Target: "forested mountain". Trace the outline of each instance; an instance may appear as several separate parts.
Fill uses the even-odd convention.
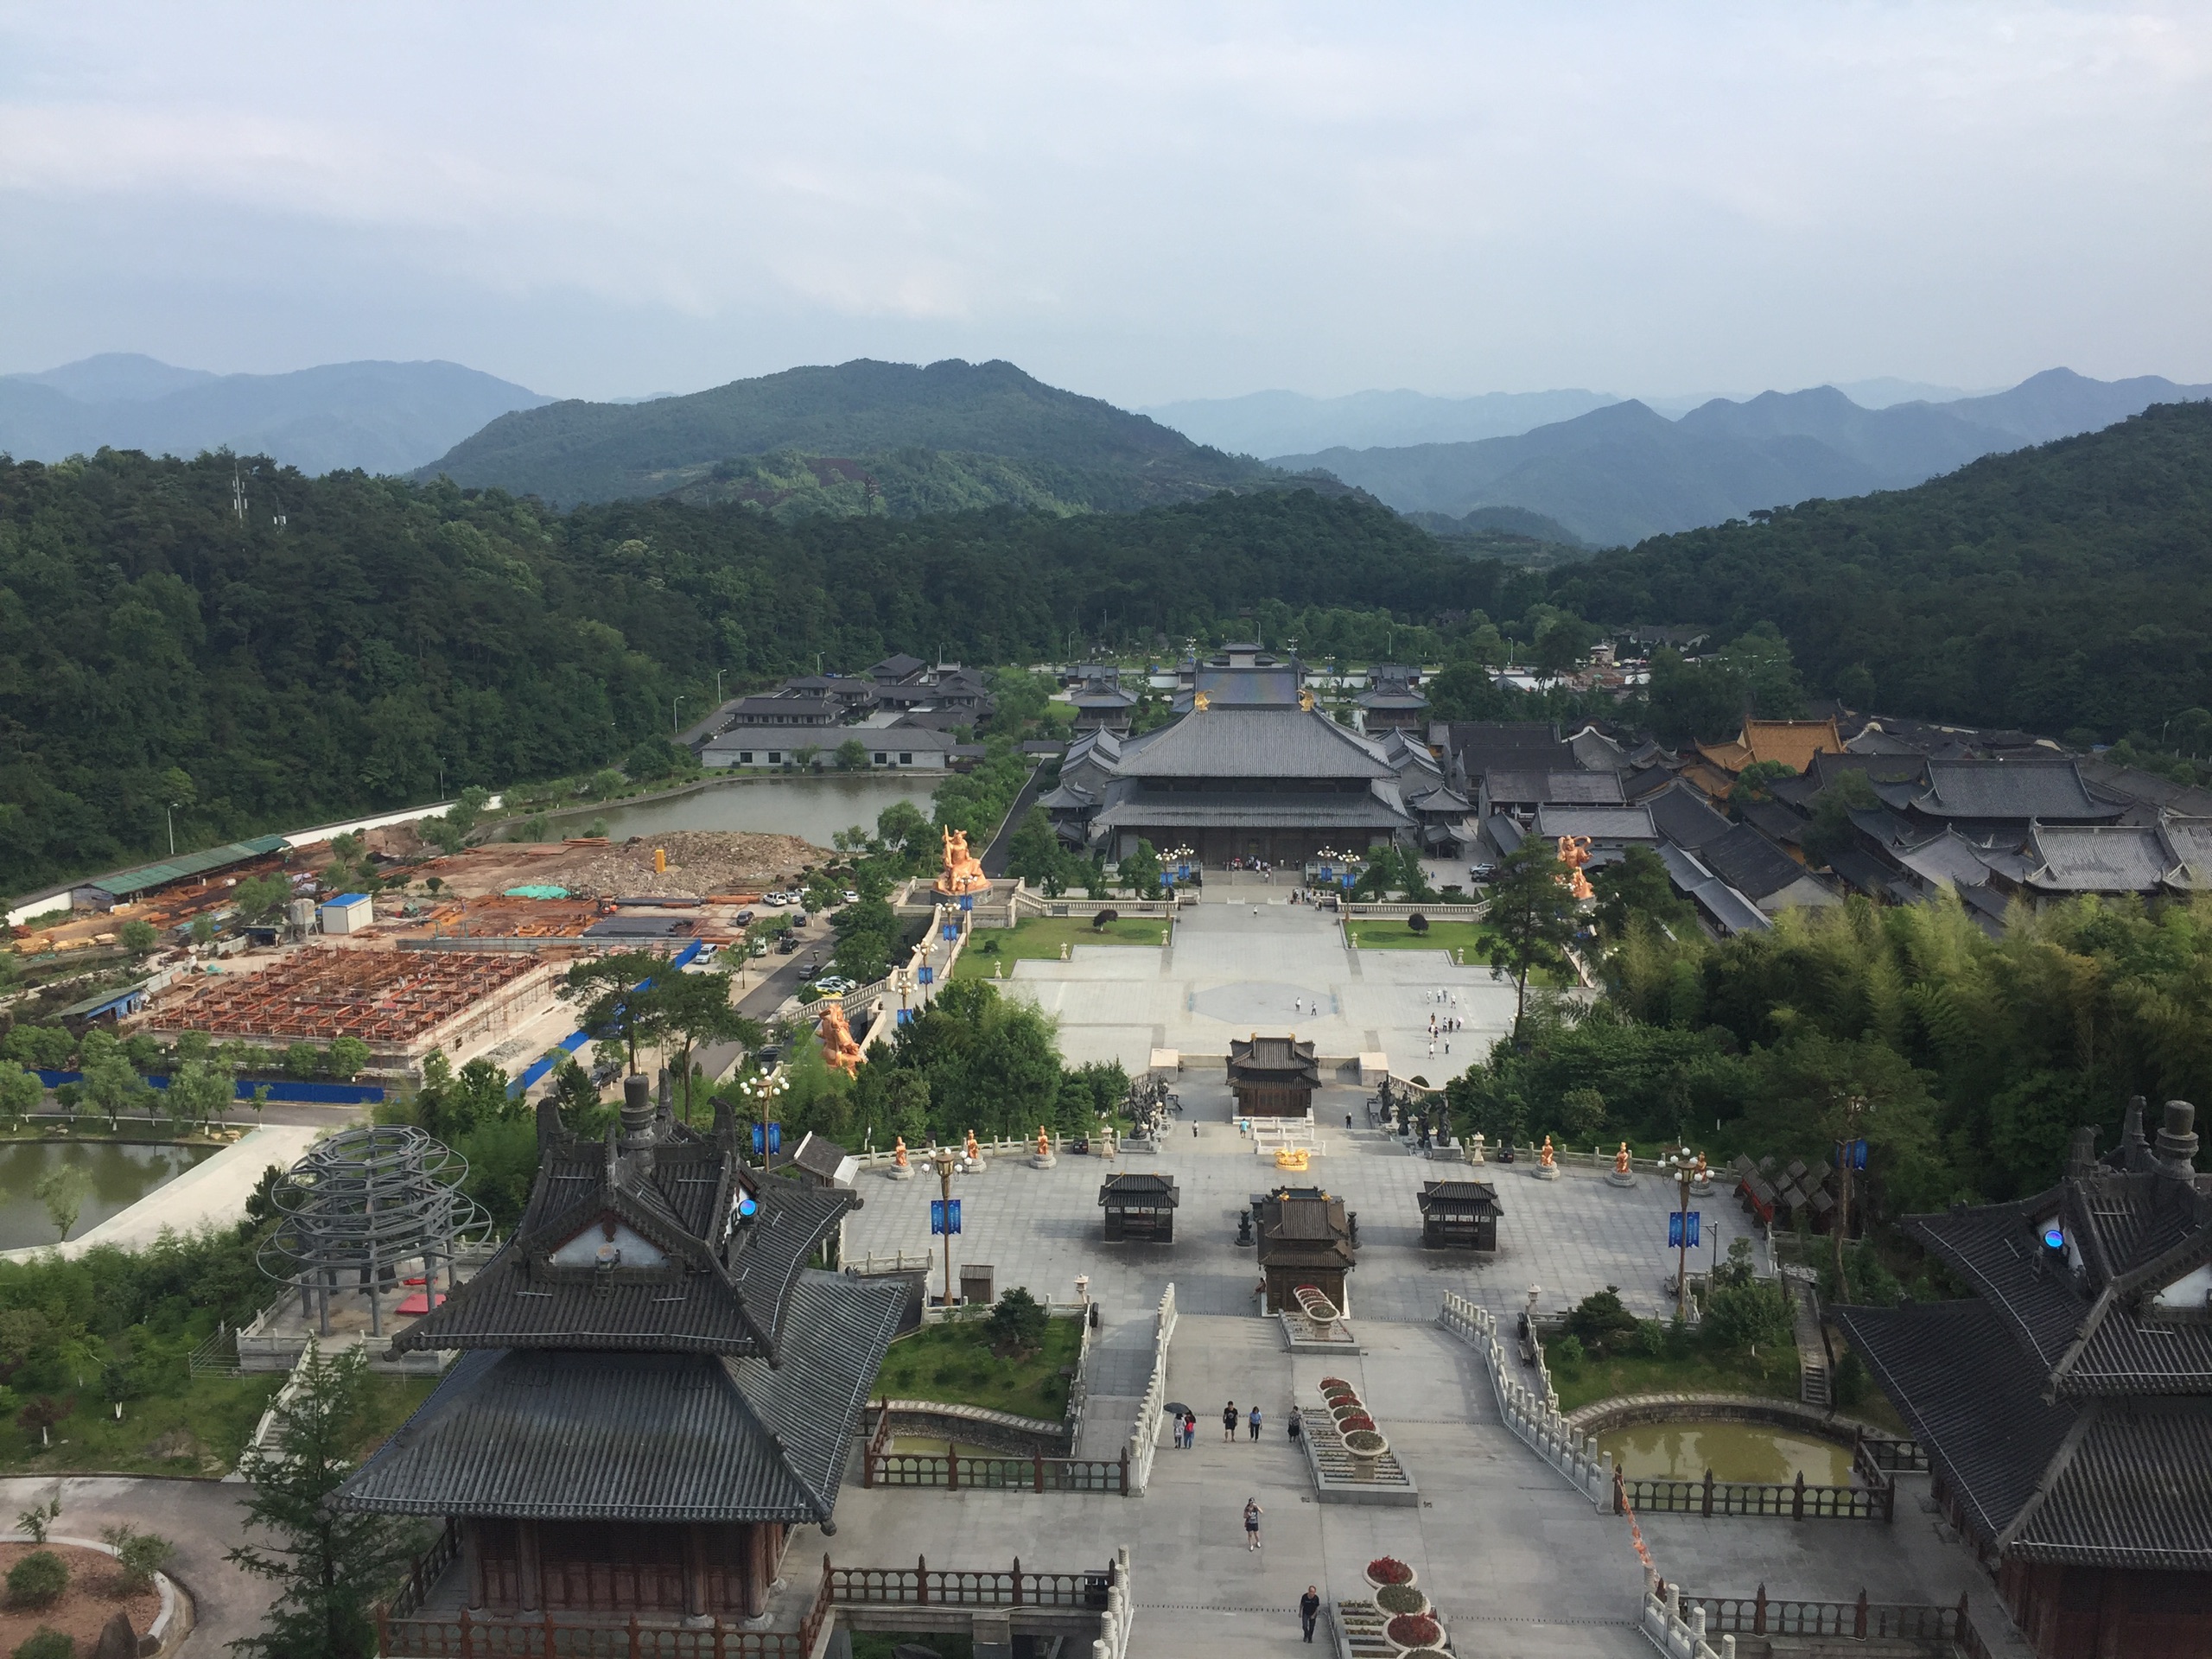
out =
[[[363,362],[324,365],[289,373],[219,375],[169,365],[137,354],[111,353],[36,374],[0,376],[0,452],[21,460],[53,461],[109,447],[188,457],[225,448],[238,454],[272,454],[308,474],[355,467],[373,473],[407,473],[502,414],[549,402],[537,393],[461,365],[443,362]]]
[[[1065,518],[1002,509],[908,520],[813,517],[786,526],[746,507],[632,500],[561,514],[499,494],[339,473],[316,480],[263,462],[249,474],[246,512],[233,512],[229,460],[181,461],[114,451],[62,465],[0,464],[0,892],[162,851],[164,802],[180,800],[178,841],[188,846],[432,797],[442,767],[447,788],[570,774],[620,759],[642,736],[667,731],[672,696],[702,708],[719,668],[738,686],[823,663],[853,671],[895,650],[945,651],[981,664],[1033,660],[1064,651],[1069,629],[1179,643],[1221,619],[1326,644],[1335,607],[1395,612],[1405,621],[1529,605],[1543,577],[1461,556],[1370,501],[1279,491],[1126,514]]]
[[[1333,397],[1317,397],[1286,391],[1267,391],[1228,398],[1193,399],[1142,408],[1138,410],[1193,439],[1230,453],[1264,456],[1340,447],[1351,448],[1471,441],[1516,434],[1568,419],[1621,400],[1611,394],[1574,389],[1522,393],[1495,392],[1461,397],[1436,397],[1405,390],[1366,391]]]
[[[898,451],[946,452],[944,460],[912,455],[897,465],[924,474],[959,475],[959,491],[989,486],[982,458],[1018,464],[1007,500],[1036,493],[1080,507],[1123,508],[1200,498],[1223,488],[1278,483],[1281,476],[1261,464],[1204,448],[1149,419],[1039,382],[1010,363],[947,360],[924,366],[858,359],[838,365],[801,367],[690,395],[626,406],[572,401],[503,416],[417,474],[537,496],[556,505],[652,495],[749,483],[747,459],[784,452],[791,461],[814,458],[891,473]],[[717,463],[734,463],[717,480]]]
[[[1656,538],[1555,574],[1553,600],[1597,620],[1700,623],[1728,639],[1765,620],[1780,626],[1810,685],[1861,709],[2088,738],[2149,733],[2186,709],[2212,707],[2212,404],[2163,404],[2102,431],[1987,458],[1915,488],[1850,499],[1808,501],[1759,521]]]
[[[1770,392],[1741,403],[1715,398],[1670,422],[1638,402],[1620,403],[1518,435],[1478,442],[1279,455],[1274,464],[1295,472],[1320,467],[1402,511],[1462,515],[1473,509],[1508,505],[1554,518],[1584,540],[1606,546],[1742,517],[1750,512],[1816,497],[1836,497],[1912,485],[1987,454],[2101,427],[2162,401],[2212,397],[2212,386],[2179,386],[2156,376],[2107,384],[2053,369],[2002,393],[1938,404],[1912,402],[1864,410],[1832,386],[1791,393]]]

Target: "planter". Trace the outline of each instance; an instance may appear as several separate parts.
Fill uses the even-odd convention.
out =
[[[1442,1639],[1442,1628],[1436,1619],[1426,1614],[1400,1615],[1390,1619],[1385,1627],[1385,1636],[1402,1649],[1432,1649]]]
[[[1351,1391],[1351,1386],[1347,1380],[1337,1377],[1325,1377],[1320,1380],[1319,1386],[1325,1394],[1333,1390]]]
[[[1413,1585],[1417,1578],[1416,1571],[1408,1563],[1386,1556],[1370,1561],[1366,1567],[1366,1576],[1369,1582],[1378,1588],[1389,1585]]]
[[[1393,1584],[1377,1586],[1374,1599],[1377,1605],[1389,1616],[1428,1613],[1430,1603],[1423,1592],[1414,1586]]]
[[[1338,1418],[1337,1425],[1341,1433],[1357,1431],[1373,1431],[1377,1427],[1375,1421],[1364,1412],[1356,1412]]]
[[[1340,1423],[1349,1417],[1370,1415],[1363,1403],[1355,1400],[1341,1404],[1333,1405],[1330,1408],[1332,1418]]]
[[[1343,1436],[1345,1450],[1356,1459],[1364,1462],[1373,1462],[1386,1454],[1389,1448],[1387,1438],[1375,1429],[1353,1430]]]

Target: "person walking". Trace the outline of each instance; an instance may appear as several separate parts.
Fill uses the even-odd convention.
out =
[[[1262,1410],[1256,1405],[1250,1409],[1249,1422],[1249,1439],[1255,1443],[1261,1438],[1262,1424]]]
[[[1300,1414],[1294,1408],[1290,1411],[1287,1421],[1287,1435],[1294,1446],[1301,1440],[1302,1433]]]
[[[1224,1430],[1224,1442],[1234,1441],[1240,1414],[1232,1400],[1224,1407],[1222,1416]]]
[[[1260,1534],[1261,1518],[1264,1512],[1253,1497],[1249,1497],[1243,1514],[1243,1524],[1248,1538],[1248,1548],[1257,1552],[1262,1547]]]
[[[1321,1602],[1317,1586],[1310,1584],[1299,1603],[1299,1611],[1305,1643],[1313,1643]]]

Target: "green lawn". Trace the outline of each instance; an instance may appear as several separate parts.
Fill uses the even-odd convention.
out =
[[[1493,935],[1483,923],[1457,921],[1433,921],[1425,933],[1414,933],[1402,919],[1350,919],[1344,925],[1356,948],[1408,950],[1444,949],[1465,952],[1465,961],[1471,964],[1487,961]]]
[[[52,1446],[41,1447],[37,1433],[13,1424],[0,1427],[0,1474],[22,1475],[99,1472],[177,1476],[219,1476],[231,1471],[285,1376],[275,1373],[239,1377],[200,1376],[178,1393],[124,1402],[122,1421],[115,1421],[112,1406],[93,1389],[55,1396],[75,1411],[51,1429]],[[361,1449],[365,1452],[385,1440],[430,1392],[431,1380],[371,1376],[371,1422]]]
[[[1065,1415],[1070,1381],[1058,1373],[1077,1365],[1082,1335],[1079,1321],[1070,1317],[1048,1319],[1046,1344],[1039,1352],[1018,1362],[1000,1359],[992,1353],[985,1324],[981,1321],[925,1326],[893,1343],[871,1390],[874,1398],[906,1398],[975,1405],[1053,1422]]]
[[[1680,1359],[1637,1355],[1585,1361],[1570,1370],[1553,1362],[1550,1371],[1562,1412],[1570,1412],[1596,1401],[1647,1393],[1700,1392],[1798,1398],[1799,1369],[1795,1346],[1784,1344],[1756,1357],[1741,1351],[1716,1354],[1700,1349]]]
[[[896,1649],[903,1643],[913,1643],[927,1648],[939,1656],[939,1659],[973,1659],[972,1637],[967,1634],[918,1634],[906,1632],[872,1632],[855,1630],[850,1637],[852,1659],[891,1659]]]
[[[1009,975],[1014,962],[1026,959],[1058,960],[1063,945],[1160,946],[1162,935],[1171,925],[1165,918],[1124,918],[1096,930],[1087,918],[1026,918],[1012,930],[975,929],[954,968],[953,979],[994,978],[994,964],[1002,964]]]

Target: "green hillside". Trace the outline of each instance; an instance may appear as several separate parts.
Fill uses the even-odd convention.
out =
[[[1977,461],[1951,474],[1909,489],[1846,499],[1807,501],[1764,519],[1658,537],[1554,574],[1554,601],[1597,620],[1699,623],[1729,639],[1764,620],[1781,627],[1809,684],[1859,707],[1942,720],[2114,739],[2133,729],[2154,736],[2174,717],[2212,707],[2212,404],[2163,404],[2101,431]]]
[[[911,490],[921,500],[993,490],[992,501],[1027,504],[1038,494],[1082,509],[1141,507],[1282,480],[1284,475],[1257,462],[1202,447],[1145,417],[1041,383],[1010,363],[949,360],[922,366],[857,359],[840,365],[801,367],[686,396],[625,405],[568,401],[499,417],[416,475],[537,496],[558,506],[694,489],[712,497],[717,486],[744,482],[744,468],[717,480],[717,464],[785,451],[914,476]],[[893,463],[888,458],[906,450],[948,452],[938,463]],[[979,463],[985,457],[1020,465],[1001,476]]]
[[[180,848],[434,798],[442,770],[446,789],[577,773],[620,760],[641,738],[669,730],[672,697],[703,709],[720,671],[732,690],[815,665],[856,670],[894,650],[945,651],[971,663],[1030,662],[1065,652],[1071,628],[1166,647],[1225,628],[1296,633],[1319,651],[1379,652],[1385,639],[1434,652],[1441,636],[1406,624],[1529,602],[1542,578],[1456,556],[1372,501],[1281,489],[1134,513],[1063,517],[1002,508],[914,518],[810,517],[786,526],[747,505],[629,500],[563,514],[500,494],[340,473],[316,479],[248,460],[248,512],[233,512],[229,458],[183,461],[112,451],[55,466],[0,462],[0,893],[164,851],[164,804],[175,800]]]

